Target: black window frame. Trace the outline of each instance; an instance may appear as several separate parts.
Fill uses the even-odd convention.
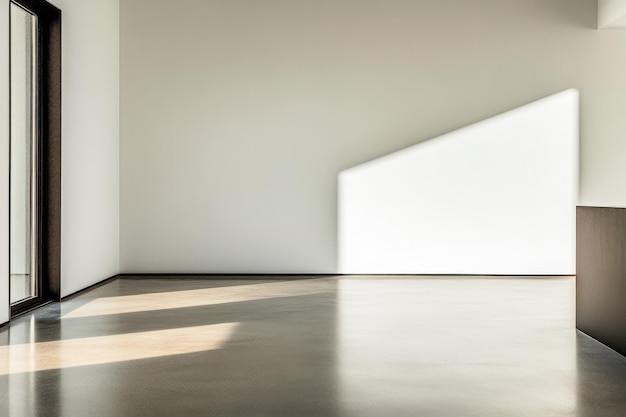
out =
[[[36,172],[36,194],[37,206],[35,212],[37,218],[35,234],[36,243],[35,264],[38,290],[37,295],[11,305],[11,319],[50,302],[60,300],[61,268],[61,11],[53,5],[43,0],[11,0],[12,3],[37,16],[37,101],[38,129],[33,145],[37,147],[38,161]]]

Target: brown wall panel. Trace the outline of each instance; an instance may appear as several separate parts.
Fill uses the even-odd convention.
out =
[[[626,208],[577,207],[577,292],[576,310],[577,328],[624,355],[626,355]]]

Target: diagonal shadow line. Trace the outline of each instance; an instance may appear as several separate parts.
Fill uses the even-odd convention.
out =
[[[337,255],[340,272],[351,274],[371,273],[478,274],[569,274],[574,269],[572,228],[577,188],[579,93],[574,89],[568,89],[432,138],[340,171],[337,180]],[[551,195],[540,211],[530,204],[522,205],[519,201],[538,201],[537,196]],[[558,138],[543,159],[537,157],[546,139]],[[534,164],[545,175],[534,177],[528,175],[528,166]],[[511,221],[500,214],[510,212],[523,221]],[[519,134],[534,139],[536,143],[519,141]],[[556,207],[562,211],[557,222],[551,211]],[[512,148],[519,142],[533,150]],[[479,151],[486,156],[484,160],[474,160]],[[555,253],[554,246],[560,244],[561,252]],[[536,235],[544,237],[537,245]],[[526,211],[514,211],[524,206]],[[556,164],[557,158],[564,163]]]
[[[233,322],[280,320],[299,313],[309,313],[335,307],[336,299],[336,291],[328,291],[314,294],[287,296],[203,306],[199,306],[118,314],[103,316],[64,318],[57,323],[36,330],[36,343],[113,335],[191,327]],[[10,344],[29,343],[31,334],[25,334],[22,340],[13,338]],[[9,345],[8,340],[0,341],[0,346]]]

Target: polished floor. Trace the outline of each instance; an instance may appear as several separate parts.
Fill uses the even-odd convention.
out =
[[[626,358],[575,330],[574,315],[575,278],[448,278],[348,277],[283,280],[156,278],[118,279],[59,304],[53,304],[0,329],[0,416],[92,417],[157,416],[359,416],[542,416],[626,416]]]

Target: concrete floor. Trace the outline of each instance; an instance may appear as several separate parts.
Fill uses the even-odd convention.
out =
[[[18,319],[0,330],[0,416],[33,416],[93,417],[100,416],[359,416],[626,416],[626,358],[575,330],[574,315],[575,279],[362,277],[284,281],[173,279],[118,279],[60,304],[55,304]]]

